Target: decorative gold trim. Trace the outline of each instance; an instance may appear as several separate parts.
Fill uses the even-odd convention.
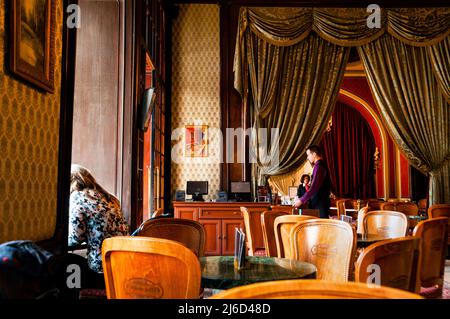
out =
[[[383,164],[383,169],[384,191],[384,199],[388,198],[389,191],[388,188],[389,182],[388,159],[388,154],[387,135],[381,120],[378,115],[373,109],[367,101],[356,95],[350,92],[343,89],[340,89],[339,93],[350,98],[358,103],[368,111],[374,120],[381,134],[383,148],[382,152]]]
[[[402,198],[402,194],[403,188],[402,190],[401,175],[401,153],[397,145],[394,142],[396,153],[396,181],[397,185],[396,186],[397,198]]]
[[[350,63],[348,63],[345,69],[344,76],[345,77],[366,77],[366,75],[364,67],[361,60]]]

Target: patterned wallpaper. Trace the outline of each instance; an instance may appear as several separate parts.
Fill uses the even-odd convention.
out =
[[[182,147],[178,151],[173,151],[172,158],[171,173],[172,177],[171,186],[172,194],[178,189],[185,189],[187,180],[207,180],[209,184],[209,195],[203,198],[208,199],[214,199],[220,187],[220,151],[219,134],[221,122],[220,97],[220,61],[219,6],[207,4],[187,4],[179,6],[179,14],[173,24],[173,45],[172,68],[173,79],[172,100],[172,131],[172,136],[179,137],[171,142],[174,150],[177,144],[182,146],[184,136],[183,129],[185,125],[208,125],[209,140],[208,145],[208,156],[203,158],[188,158],[183,156]],[[179,160],[175,163],[174,156],[179,156]]]
[[[55,75],[55,94],[45,93],[36,89],[32,86],[8,74],[9,47],[7,34],[9,27],[5,25],[5,10],[10,1],[0,0],[0,153],[0,243],[11,240],[26,239],[38,241],[52,237],[55,230],[56,218],[58,151],[60,94],[62,43],[62,19],[63,13],[62,0],[56,0],[56,9],[57,27],[55,41],[56,54]]]

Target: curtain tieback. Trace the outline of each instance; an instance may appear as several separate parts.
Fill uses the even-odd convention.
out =
[[[450,152],[439,165],[431,170],[429,173],[432,177],[438,174],[442,169],[443,168],[450,163]]]

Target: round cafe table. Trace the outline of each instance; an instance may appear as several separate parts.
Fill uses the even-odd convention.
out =
[[[238,286],[267,281],[295,279],[315,279],[317,269],[313,264],[305,262],[283,258],[267,257],[262,257],[246,256],[247,263],[245,268],[238,270],[234,268],[234,256],[209,256],[200,258],[202,278],[202,287],[216,289],[229,289]]]
[[[359,248],[363,248],[367,247],[372,244],[381,241],[391,239],[390,237],[383,236],[372,234],[357,234],[357,247]]]

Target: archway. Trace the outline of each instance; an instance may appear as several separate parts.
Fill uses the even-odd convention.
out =
[[[340,198],[368,199],[376,197],[375,175],[376,171],[374,157],[377,148],[372,131],[368,123],[358,110],[346,103],[339,101],[336,103],[332,118],[332,124],[324,134],[321,143],[329,170],[332,184],[332,190],[335,195]]]
[[[339,93],[338,101],[343,102],[355,108],[365,119],[371,128],[379,154],[380,161],[379,162],[376,171],[376,193],[378,198],[387,198],[389,193],[388,184],[389,179],[388,156],[388,137],[381,120],[379,116],[372,106],[365,100],[359,96],[347,90],[341,89]]]

